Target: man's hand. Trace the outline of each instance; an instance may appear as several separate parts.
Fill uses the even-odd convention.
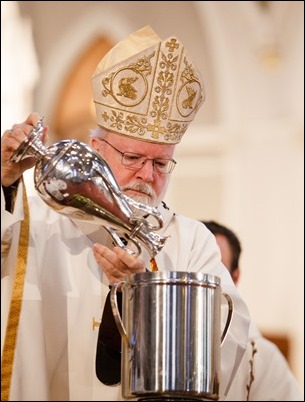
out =
[[[100,267],[106,275],[109,281],[110,286],[111,285],[122,280],[125,276],[136,273],[141,272],[145,272],[145,263],[142,257],[140,256],[135,257],[123,249],[117,246],[111,250],[107,247],[103,245],[96,243],[93,247],[93,251],[95,259]]]
[[[33,128],[41,118],[38,113],[31,113],[23,123],[13,125],[12,129],[5,131],[1,139],[1,183],[4,187],[8,187],[11,185],[21,177],[24,171],[34,166],[36,161],[34,157],[29,157],[24,159],[17,163],[10,160],[11,157],[22,142],[25,137],[29,135]],[[44,144],[47,139],[48,126],[44,127],[41,140]]]

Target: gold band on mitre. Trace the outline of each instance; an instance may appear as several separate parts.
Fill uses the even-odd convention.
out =
[[[175,36],[162,41],[159,36],[148,26],[132,34],[124,40],[118,43],[100,62],[91,80],[98,125],[107,129],[126,136],[146,141],[167,144],[174,144],[179,143],[188,126],[192,121],[204,100],[203,84],[199,73],[189,57],[184,46]]]

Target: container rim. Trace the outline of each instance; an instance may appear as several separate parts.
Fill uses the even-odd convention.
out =
[[[126,285],[145,284],[176,284],[185,285],[214,286],[220,286],[221,281],[220,277],[202,272],[176,271],[158,271],[154,272],[148,271],[147,272],[137,273],[129,275],[124,278]]]

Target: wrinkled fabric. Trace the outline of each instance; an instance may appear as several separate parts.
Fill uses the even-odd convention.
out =
[[[122,400],[120,386],[107,386],[97,379],[95,367],[99,326],[110,284],[93,257],[92,246],[96,240],[111,247],[112,241],[103,228],[91,226],[85,222],[72,220],[52,210],[37,196],[29,198],[30,216],[30,232],[28,260],[13,371],[10,399],[22,401],[31,400],[55,401],[60,400]],[[221,350],[221,370],[220,399],[224,399],[225,394],[245,351],[248,337],[249,317],[247,308],[238,293],[227,270],[220,261],[220,253],[214,237],[202,223],[173,213],[165,205],[160,205],[159,209],[164,219],[164,227],[159,231],[163,235],[169,236],[164,247],[155,258],[160,271],[200,271],[221,277],[222,290],[233,298],[234,312],[230,328]],[[20,223],[23,218],[23,206],[19,188],[13,214],[2,209],[2,236],[5,240],[6,245],[1,267],[1,351],[3,346],[18,245],[18,238]],[[144,249],[143,254],[149,270],[149,255]],[[3,201],[0,208],[5,208]]]
[[[262,336],[251,322],[249,333],[249,338],[246,351],[231,386],[226,399],[230,401],[303,401],[299,387],[290,369],[286,360],[276,345]]]

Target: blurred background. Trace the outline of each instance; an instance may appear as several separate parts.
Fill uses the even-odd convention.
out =
[[[89,129],[95,126],[90,80],[99,61],[114,44],[141,27],[149,25],[164,39],[175,34],[184,45],[201,72],[205,83],[206,101],[177,148],[176,158],[178,162],[165,200],[176,212],[201,220],[216,220],[228,226],[236,232],[242,244],[240,293],[246,302],[253,318],[263,333],[282,344],[284,352],[303,392],[304,386],[304,1],[177,1],[173,2],[137,1],[1,1],[1,132],[24,119],[33,110],[43,115],[51,131],[50,144],[68,138],[76,138],[87,143]]]

